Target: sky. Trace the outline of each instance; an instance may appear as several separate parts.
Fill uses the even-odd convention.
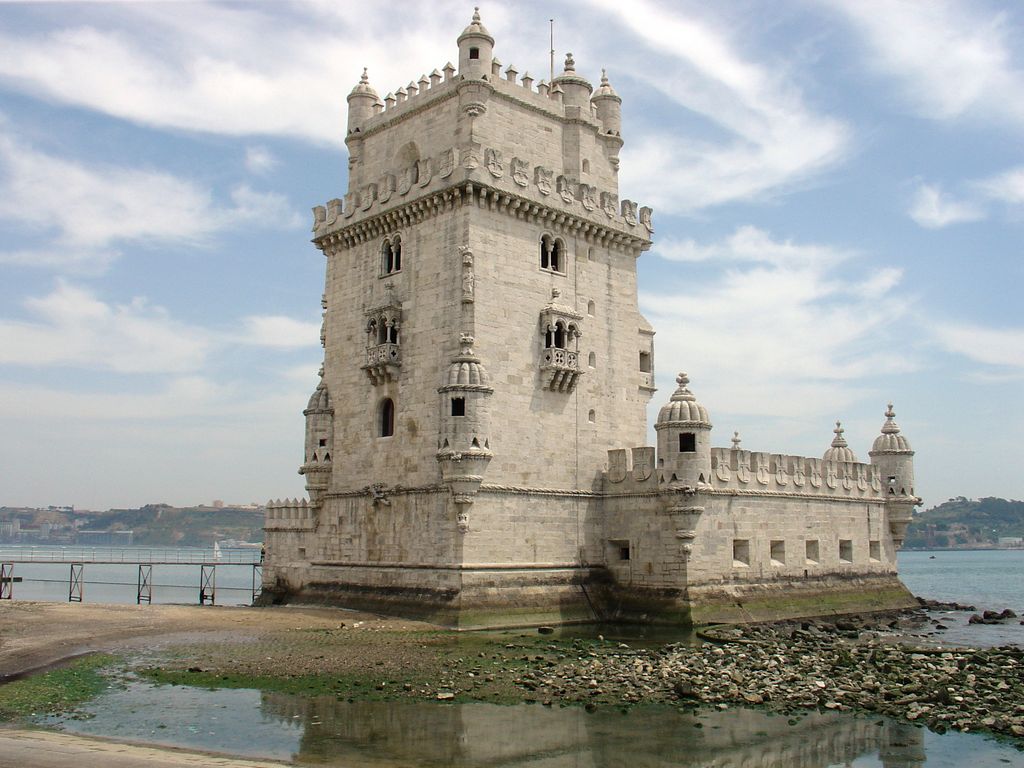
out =
[[[655,208],[655,243],[638,261],[641,310],[656,328],[654,416],[684,369],[713,423],[712,444],[727,447],[735,429],[746,448],[819,457],[830,444],[835,420],[863,462],[893,400],[899,424],[916,451],[917,490],[928,507],[954,496],[1024,498],[1024,473],[1015,467],[1024,420],[1024,4],[978,0],[723,0],[719,2],[574,0],[481,5],[499,59],[539,79],[548,76],[549,18],[554,18],[556,60],[573,51],[578,73],[597,83],[603,67],[623,102],[620,195]],[[473,5],[453,2],[165,2],[0,3],[0,504],[104,509],[153,503],[250,502],[302,495],[302,410],[317,380],[324,257],[310,243],[311,208],[346,191],[345,98],[365,68],[381,96],[457,58],[456,38],[472,16]]]

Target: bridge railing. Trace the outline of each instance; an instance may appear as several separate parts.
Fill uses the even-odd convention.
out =
[[[49,547],[19,546],[13,547],[0,547],[0,561],[8,562],[69,563],[84,563],[91,562],[141,564],[200,564],[204,563],[225,564],[251,564],[260,562],[260,550],[253,548],[228,548],[212,549],[93,547],[89,546]]]

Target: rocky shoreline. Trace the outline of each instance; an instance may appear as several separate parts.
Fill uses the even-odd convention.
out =
[[[980,649],[907,646],[894,641],[889,631],[903,623],[928,623],[928,616],[921,611],[897,616],[846,617],[835,621],[811,621],[720,627],[701,633],[706,642],[700,645],[670,644],[657,649],[634,649],[623,643],[575,642],[569,654],[552,644],[513,679],[526,698],[548,704],[582,703],[587,706],[663,703],[686,707],[761,707],[786,713],[810,710],[868,712],[919,723],[935,731],[986,731],[1024,740],[1024,648],[1013,646]]]

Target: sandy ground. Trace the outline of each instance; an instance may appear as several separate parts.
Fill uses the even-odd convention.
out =
[[[369,632],[393,634],[432,629],[429,625],[340,610],[297,607],[260,608],[162,605],[150,606],[43,603],[5,601],[0,604],[0,681],[43,668],[81,654],[97,651],[132,651],[171,645],[214,644],[218,645],[239,643],[245,646],[257,641],[277,642],[292,633],[308,635],[338,631],[343,628],[357,628],[360,635]]]

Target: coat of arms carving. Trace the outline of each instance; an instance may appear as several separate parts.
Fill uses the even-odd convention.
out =
[[[452,174],[455,165],[454,150],[450,148],[440,154],[438,162],[438,174],[440,178],[446,178]]]
[[[625,479],[627,472],[627,458],[625,449],[608,450],[608,458],[609,466],[607,475],[610,482],[615,483],[620,483]]]
[[[653,209],[649,207],[645,206],[639,209],[639,218],[640,222],[648,231],[653,233],[653,223],[652,219],[653,213]]]
[[[524,160],[513,156],[511,163],[511,175],[514,182],[521,187],[525,187],[529,184],[528,171],[528,163]]]
[[[621,206],[621,213],[627,225],[634,226],[637,224],[637,203],[627,199],[622,201]]]
[[[548,195],[552,192],[553,171],[546,169],[538,165],[535,169],[535,182],[541,195]]]
[[[380,180],[378,188],[378,198],[381,203],[385,203],[389,201],[396,189],[397,181],[394,174],[388,173]]]
[[[478,151],[474,148],[468,148],[462,151],[462,166],[468,170],[473,170],[479,167],[480,160]]]
[[[557,191],[558,193],[566,203],[572,203],[575,199],[575,185],[571,180],[564,176],[561,175],[557,177]]]
[[[655,462],[655,448],[649,447],[638,447],[632,449],[633,467],[633,471],[634,479],[638,481],[644,481],[648,479],[652,476]]]
[[[418,187],[425,187],[430,181],[432,177],[432,167],[430,158],[424,158],[417,162]]]
[[[618,212],[618,195],[608,192],[603,192],[601,195],[601,206],[603,210],[609,218],[615,217]]]
[[[369,209],[372,205],[376,197],[377,189],[375,182],[364,186],[360,194],[361,207],[364,211]]]
[[[397,190],[398,194],[404,196],[409,192],[415,179],[416,171],[416,166],[412,165],[400,171],[398,175],[398,181]]]
[[[595,187],[581,183],[579,186],[579,195],[582,206],[588,211],[593,211],[597,204],[597,191]]]
[[[501,178],[504,174],[504,170],[502,166],[502,158],[500,150],[489,148],[485,152],[485,164],[489,173],[495,178]]]

